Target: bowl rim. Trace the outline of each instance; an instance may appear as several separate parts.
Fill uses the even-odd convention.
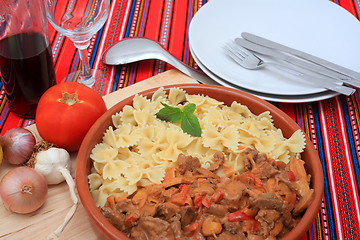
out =
[[[112,125],[111,120],[112,115],[122,110],[125,105],[132,105],[132,101],[135,95],[151,96],[160,87],[155,87],[134,94],[120,101],[106,111],[93,125],[87,133],[79,149],[76,162],[76,186],[81,203],[93,224],[100,228],[105,235],[111,239],[130,239],[109,222],[102,214],[92,199],[89,189],[87,177],[88,176],[87,167],[91,161],[89,157],[90,152],[93,147],[88,145],[94,132],[99,128],[104,126],[104,121],[110,124],[105,124],[107,128]],[[314,190],[314,198],[311,204],[309,205],[298,224],[282,239],[300,239],[304,233],[304,229],[308,230],[317,215],[321,205],[324,189],[324,179],[322,165],[318,154],[308,137],[305,133],[306,148],[302,154],[310,155],[315,158],[311,160],[312,170],[317,173],[311,176],[312,187]],[[239,90],[221,86],[202,84],[174,84],[163,87],[165,91],[175,87],[184,89],[187,93],[190,89],[196,91],[201,91],[201,94],[207,95],[206,92],[216,91],[220,91],[225,94],[235,95],[240,95],[241,101],[240,103],[246,105],[242,102],[257,102],[269,111],[275,123],[282,122],[286,123],[292,132],[300,129],[304,133],[300,127],[293,119],[280,109],[268,102],[255,96]],[[251,111],[254,112],[251,106],[248,106]],[[277,126],[276,127],[281,129],[281,127]]]

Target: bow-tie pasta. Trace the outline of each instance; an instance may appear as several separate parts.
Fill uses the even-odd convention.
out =
[[[268,111],[256,115],[251,112],[248,107],[236,102],[228,106],[217,100],[203,95],[191,95],[179,88],[171,88],[168,93],[161,87],[150,99],[140,95],[135,95],[132,106],[125,106],[122,111],[112,116],[113,126],[109,126],[103,137],[103,141],[94,147],[90,156],[93,162],[91,173],[88,177],[90,191],[98,207],[103,207],[108,196],[122,197],[130,195],[136,191],[138,187],[142,187],[151,184],[158,184],[162,182],[166,171],[169,167],[176,167],[177,159],[180,154],[189,155],[198,158],[203,168],[209,168],[214,162],[214,154],[220,150],[226,158],[225,163],[226,169],[221,169],[215,173],[221,176],[241,173],[244,169],[243,157],[242,152],[249,147],[255,149],[271,158],[287,163],[291,157],[299,157],[305,146],[304,134],[299,130],[295,132],[289,139],[284,138],[282,132],[273,125],[272,117]],[[199,120],[202,131],[202,137],[193,137],[181,130],[180,123],[175,124],[158,119],[155,114],[164,106],[160,103],[165,103],[170,106],[182,109],[186,105],[193,102],[196,106],[195,114]]]

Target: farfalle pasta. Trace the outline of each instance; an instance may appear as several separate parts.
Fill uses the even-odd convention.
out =
[[[112,116],[113,125],[108,128],[103,136],[103,141],[94,147],[90,156],[93,162],[91,173],[88,177],[90,191],[97,206],[103,207],[108,197],[112,195],[116,197],[128,196],[135,192],[138,187],[150,184],[158,184],[162,182],[167,168],[171,166],[176,166],[179,154],[183,154],[197,157],[204,168],[209,168],[213,162],[213,155],[220,150],[226,158],[226,166],[235,174],[241,173],[244,168],[241,152],[248,147],[265,154],[274,159],[287,163],[291,157],[299,157],[305,146],[304,134],[299,130],[293,133],[292,137],[285,139],[282,132],[273,125],[272,118],[269,111],[256,115],[251,112],[248,107],[236,102],[228,106],[217,100],[203,95],[189,95],[183,89],[175,88],[170,89],[168,94],[163,88],[159,88],[153,95],[150,100],[140,95],[135,95],[132,106],[125,106],[122,111],[117,113]],[[179,123],[175,124],[158,119],[155,114],[163,107],[162,102],[174,107],[182,108],[188,104],[193,102],[196,106],[195,114],[199,120],[202,131],[202,137],[193,137],[182,130]],[[220,171],[216,173],[220,176],[226,174]]]

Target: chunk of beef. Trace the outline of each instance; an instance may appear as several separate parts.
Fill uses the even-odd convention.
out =
[[[116,204],[116,211],[119,212],[125,213],[125,217],[126,219],[130,217],[134,217],[138,218],[140,215],[140,210],[137,205],[133,204],[133,203],[130,199],[126,199],[117,203]],[[131,201],[128,201],[129,200]]]
[[[170,218],[174,217],[175,214],[180,211],[180,208],[176,205],[170,202],[163,202],[165,203],[161,203],[156,206],[156,210],[155,217],[158,217],[165,220],[169,220]]]
[[[196,217],[196,213],[195,212],[190,206],[186,206],[182,207],[180,212],[181,218],[181,226],[183,227],[193,222],[193,221]]]
[[[262,193],[254,197],[250,197],[249,200],[250,204],[255,207],[266,209],[272,209],[276,210],[281,211],[284,209],[284,205],[283,201],[278,198],[275,194],[271,193]]]
[[[190,156],[187,156],[183,154],[179,154],[177,161],[178,165],[179,173],[183,175],[186,171],[194,172],[195,171],[202,166],[198,158]]]
[[[273,177],[279,173],[278,169],[275,167],[270,163],[266,161],[263,162],[257,166],[255,171],[254,172],[254,168],[252,172],[261,179],[267,179]]]
[[[102,214],[107,218],[109,222],[115,226],[115,227],[121,231],[125,231],[126,229],[124,222],[125,222],[125,214],[117,211],[109,207],[103,207],[101,210]]]
[[[243,155],[245,156],[244,160],[244,164],[245,170],[250,170],[256,164],[260,164],[267,161],[267,157],[266,154],[262,153],[260,153],[256,150],[254,149],[248,148],[244,150]]]
[[[258,212],[257,216],[256,214],[256,219],[259,221],[264,221],[268,223],[273,223],[277,221],[281,216],[280,212],[276,211],[277,210],[265,209],[260,209]]]
[[[225,157],[223,153],[219,151],[214,154],[214,161],[208,169],[208,170],[213,171],[217,170],[218,169],[223,165],[225,161]]]
[[[229,222],[227,221],[223,223],[223,227],[224,231],[223,229],[224,233],[226,231],[233,235],[238,235],[242,233],[241,228],[240,222]]]
[[[242,154],[244,154],[243,163],[244,167],[244,171],[247,172],[251,170],[254,164],[252,155],[248,155],[246,152],[248,151],[246,149],[245,152]]]
[[[183,234],[180,220],[181,218],[180,214],[177,213],[176,215],[172,217],[169,221],[172,229],[174,233],[175,239],[184,239],[182,238]]]
[[[259,221],[259,233],[260,235],[268,237],[277,222],[280,219],[281,215],[278,211],[269,209],[260,209],[258,212],[258,213],[255,218]]]
[[[140,216],[140,210],[134,205],[130,199],[124,199],[124,200],[117,202],[115,206],[111,207],[103,207],[101,210],[102,214],[117,228],[122,231],[126,231],[126,227],[124,223],[125,219],[129,216]]]
[[[158,218],[150,217],[152,216],[148,216],[140,219],[138,225],[132,228],[130,233],[130,237],[135,240],[175,240],[175,236],[170,224],[166,221]]]
[[[284,170],[286,168],[287,164],[285,162],[278,160],[276,161],[274,161],[274,165],[277,169],[282,170]]]
[[[149,184],[151,185],[147,185],[145,188],[148,195],[149,196],[153,196],[157,198],[161,198],[165,187],[163,185],[159,184]]]
[[[249,150],[252,155],[254,160],[256,164],[260,164],[267,161],[267,157],[265,153],[261,153],[256,150],[250,149],[252,150]]]
[[[125,213],[131,210],[134,206],[134,205],[130,199],[124,199],[124,200],[117,202],[115,206],[116,210],[116,211],[120,212]]]
[[[283,222],[285,226],[289,229],[290,229],[294,228],[299,221],[300,221],[300,217],[296,218],[294,218],[290,211],[286,210],[285,209],[283,213],[283,217],[284,221]]]
[[[147,204],[142,208],[141,209],[141,213],[140,211],[141,217],[148,216],[154,216],[156,213],[156,209],[157,205],[155,204]]]

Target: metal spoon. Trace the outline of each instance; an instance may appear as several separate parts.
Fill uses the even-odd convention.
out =
[[[159,44],[157,42],[150,40],[146,38],[127,38],[116,43],[108,48],[104,53],[102,57],[102,60],[105,64],[112,65],[126,64],[142,60],[149,59],[157,59],[161,60],[170,64],[185,74],[195,79],[199,82],[204,84],[221,85],[215,81],[204,74],[196,70],[185,64],[181,61],[172,55]]]

